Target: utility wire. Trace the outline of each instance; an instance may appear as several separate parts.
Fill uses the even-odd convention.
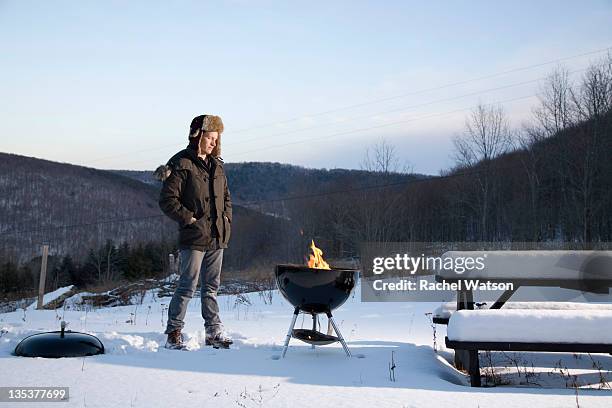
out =
[[[466,111],[474,108],[474,105],[466,108],[461,108],[454,110],[445,112],[426,115],[395,122],[363,128],[359,128],[327,135],[316,138],[311,138],[269,146],[263,148],[245,151],[234,154],[233,157],[240,156],[255,152],[297,144],[306,143],[313,140],[317,140],[326,139],[343,135],[361,132],[410,122],[437,117],[450,115],[456,113]],[[480,94],[482,91],[469,94],[450,98],[443,100],[412,106],[422,106],[443,101],[447,101]],[[536,94],[495,102],[498,104],[505,103],[537,96]],[[277,136],[300,132],[304,130],[310,130],[315,128],[329,126],[327,125],[322,125],[305,129],[277,134],[272,136]],[[393,112],[391,110],[386,112],[381,112],[371,115],[366,115],[361,118],[373,117],[385,113]],[[134,165],[150,162],[150,158],[145,161],[129,162],[129,164]],[[536,82],[543,78],[522,82],[521,81],[520,85],[527,83]],[[494,88],[491,90],[497,90],[507,88],[518,84]],[[571,72],[574,73],[586,70],[583,69]],[[236,146],[232,144],[228,146]]]
[[[163,214],[159,214],[119,219],[102,220],[97,222],[45,227],[21,231],[6,231],[2,234],[19,234],[39,232],[48,230],[65,229],[113,223],[121,223],[133,221],[163,217]],[[284,147],[290,145],[308,142],[315,140],[324,139],[359,132],[376,129],[419,120],[424,118],[414,118],[406,120],[365,128],[356,129],[325,136],[318,138],[311,138],[304,140],[266,147],[265,149],[260,149],[241,153],[244,154],[251,153],[256,151]],[[242,205],[253,205],[262,204],[268,202],[289,201],[298,199],[343,193],[354,191],[366,190],[374,188],[382,188],[397,185],[405,184],[407,182],[401,182],[388,185],[370,186],[363,187],[351,190],[342,190],[338,192],[329,192],[311,195],[281,198],[279,199],[253,201],[240,204]],[[436,117],[452,114],[472,109],[474,107],[468,107],[438,114],[430,115],[425,118]],[[516,98],[494,103],[495,104],[505,103],[528,98],[536,96],[534,94]],[[442,176],[437,177],[432,177],[422,180],[428,180],[437,179]]]
[[[310,138],[276,145],[268,146],[264,148],[246,151],[232,155],[233,157],[240,156],[255,152],[297,144],[306,143],[310,141],[330,138],[348,134],[377,129],[404,123],[414,122],[415,121],[451,115],[457,113],[467,111],[474,108],[476,106],[470,106],[470,107],[458,109],[440,113],[436,113],[412,118],[406,120],[398,121],[386,124],[363,128],[354,129],[331,134],[314,139]],[[528,98],[538,96],[536,94],[495,102],[489,105],[507,103]],[[148,163],[152,159],[148,159],[144,161],[128,162],[125,164],[136,165],[143,163]],[[535,82],[542,79],[540,78],[527,82]],[[571,72],[573,73],[585,70],[585,69],[574,71]],[[158,160],[163,160],[167,158],[165,155],[164,157]],[[479,92],[472,94],[469,96],[479,94]],[[378,113],[371,116],[375,116],[382,113]],[[180,145],[185,146],[186,142]],[[287,132],[291,134],[296,132]]]
[[[280,148],[292,145],[307,143],[320,140],[327,140],[331,138],[351,134],[393,126],[430,118],[445,116],[474,109],[477,106],[472,106],[467,108],[462,108],[441,113],[434,114],[422,117],[413,118],[380,125],[373,126],[365,128],[360,128],[336,133],[319,137],[310,138],[286,143],[269,146],[263,148],[250,150],[245,152],[234,154],[234,157],[261,151]],[[497,105],[516,101],[531,98],[537,96],[536,94],[523,96],[509,99],[492,103],[486,105]]]
[[[512,69],[482,76],[475,78],[449,83],[435,87],[427,88],[417,91],[378,99],[372,100],[357,104],[336,108],[330,110],[308,114],[280,121],[263,124],[236,130],[232,132],[234,134],[294,122],[306,118],[316,117],[369,105],[407,97],[466,84],[518,72],[532,69],[565,61],[582,57],[601,53],[612,50],[612,46],[601,49],[560,58],[553,60]],[[158,147],[145,149],[119,155],[110,156],[94,159],[89,161],[90,163],[128,156],[135,154],[159,150],[169,147],[175,147],[184,145],[185,143],[178,144],[174,143]]]
[[[418,104],[386,111],[379,112],[369,115],[363,115],[358,117],[361,119],[375,117],[383,114],[397,112],[409,111],[415,108],[421,107],[438,103],[456,100],[467,97],[523,85],[537,82],[546,79],[546,76],[535,79],[487,89],[480,91]],[[351,118],[348,119],[291,131],[284,132],[271,135],[268,137],[274,137],[303,132],[303,131],[326,127],[330,125],[336,124],[350,120]],[[410,122],[427,118],[447,115],[447,112],[442,114],[433,114],[426,116],[407,120]],[[150,162],[151,159],[135,161],[125,163],[127,164],[136,165]],[[267,149],[257,149],[239,153],[233,156],[238,156]],[[304,143],[312,139],[308,139],[297,142],[289,142],[280,146],[284,146],[294,144]],[[583,68],[568,72],[571,75],[584,71],[588,68]],[[242,141],[241,143],[245,143],[262,138],[260,136]],[[467,109],[460,109],[449,113],[460,112]],[[237,146],[239,144],[230,144],[225,147]],[[371,128],[364,128],[364,130],[371,130]],[[180,146],[185,146],[183,142]],[[175,144],[174,148],[179,146]],[[330,137],[337,135],[333,134]],[[352,133],[355,131],[349,131]]]
[[[439,99],[427,102],[410,105],[379,112],[373,114],[354,116],[338,121],[331,122],[290,131],[267,135],[269,138],[302,132],[304,131],[328,127],[328,126],[356,119],[360,119],[375,117],[384,114],[409,111],[417,108],[456,100],[468,97],[515,87],[538,82],[546,79],[548,77],[546,76],[534,79],[486,89],[479,91],[473,92],[451,97]],[[240,144],[261,139],[261,136],[240,141]],[[580,72],[584,72],[587,68],[583,68],[567,73],[570,75]],[[225,145],[230,147],[239,145],[237,143]]]
[[[599,53],[611,50],[612,46],[602,49],[518,68],[488,75],[468,80],[451,83],[410,93],[389,97],[352,105],[272,123],[235,131],[234,133],[291,122],[307,117],[319,116],[340,111],[400,98],[473,82],[556,63],[571,59]],[[399,182],[383,185],[377,185],[337,191],[267,200],[261,200],[242,203],[241,205],[253,205],[271,202],[287,201],[325,196],[350,192],[382,188],[419,182],[437,180],[445,178],[455,177],[469,174],[467,171],[450,175],[431,177],[423,179]],[[350,130],[320,137],[271,146],[261,149],[252,150],[237,154],[239,155],[297,144],[364,131],[377,129],[418,120],[452,114],[470,109],[464,108],[447,112],[369,127]],[[2,234],[18,234],[38,232],[48,230],[65,229],[113,223],[119,223],[163,217],[163,214],[158,214],[129,218],[104,220],[88,223],[46,227],[23,231],[6,231]],[[537,79],[489,89],[483,91],[426,103],[422,104],[412,105],[411,108],[452,100],[464,97],[539,81],[546,77]],[[495,104],[505,103],[537,96],[529,95],[499,102]],[[124,156],[123,155],[91,160],[96,161]],[[140,151],[141,152],[157,150],[157,147]],[[583,69],[570,72],[572,73],[583,71]],[[395,109],[384,113],[399,111]],[[167,146],[176,146],[175,143]]]
[[[427,88],[421,90],[359,103],[329,110],[300,116],[277,122],[271,122],[247,128],[239,129],[232,133],[239,133],[261,128],[269,127],[292,122],[303,119],[315,117],[350,109],[401,98],[461,85],[509,74],[540,67],[582,57],[601,53],[612,50],[612,46],[600,49],[573,55],[535,64],[499,72],[461,81],[449,83],[439,86]]]

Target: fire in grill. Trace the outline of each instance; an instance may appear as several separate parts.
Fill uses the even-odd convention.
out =
[[[322,252],[311,243],[314,254],[309,261],[309,265],[276,265],[275,275],[278,288],[284,298],[294,306],[294,312],[282,353],[284,358],[291,338],[296,338],[312,345],[313,349],[317,345],[323,345],[340,342],[347,356],[351,356],[350,351],[340,332],[332,316],[332,311],[342,305],[349,297],[355,285],[358,271],[353,269],[331,268],[322,258]],[[300,312],[311,314],[313,321],[313,329],[294,329],[296,319]],[[317,314],[326,314],[329,322],[327,333],[322,333],[317,330]],[[336,335],[332,334],[332,328]]]

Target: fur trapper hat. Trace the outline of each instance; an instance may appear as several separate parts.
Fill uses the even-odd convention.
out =
[[[218,139],[215,147],[211,154],[215,158],[220,159],[221,149],[221,134],[224,130],[224,126],[221,117],[213,115],[199,115],[192,120],[189,133],[189,146],[198,151],[201,138],[203,132],[218,132]],[[172,170],[169,165],[161,165],[154,171],[154,178],[162,182],[169,177]]]
[[[190,146],[197,148],[199,145],[201,137],[203,132],[218,132],[219,136],[218,137],[216,146],[211,155],[215,157],[219,157],[221,153],[221,134],[224,129],[224,125],[220,116],[210,115],[199,115],[192,120],[189,132],[189,140]]]

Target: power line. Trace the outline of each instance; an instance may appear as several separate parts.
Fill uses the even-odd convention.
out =
[[[389,113],[402,112],[416,108],[452,101],[468,97],[524,85],[538,82],[548,78],[545,76],[531,80],[519,82],[507,85],[490,88],[483,90],[446,98],[439,99],[432,101],[416,104],[379,112],[369,115],[363,115],[350,117],[341,121],[336,121],[323,124],[295,130],[268,135],[266,137],[273,137],[286,135],[324,127],[358,118],[360,119],[373,117]],[[584,68],[568,72],[569,75],[585,71],[587,68]],[[262,139],[259,137],[255,137],[250,139],[242,140],[241,143],[245,143],[254,140]],[[238,145],[236,144],[229,144],[230,147]]]
[[[467,97],[523,85],[540,81],[548,78],[544,76],[535,79],[487,89],[481,91],[469,93],[453,97],[445,98],[386,111],[379,112],[369,115],[363,115],[358,118],[369,118],[388,113],[407,111],[417,108],[438,103],[456,100]],[[365,131],[377,129],[379,127],[383,127],[435,117],[442,116],[464,111],[471,108],[462,108],[460,109],[442,113],[437,113],[411,119],[378,126],[364,128],[360,128],[325,136],[318,138],[321,139],[351,133],[356,133],[360,131]],[[268,137],[282,136],[329,126],[341,122],[334,122],[291,131],[274,134]],[[308,138],[298,141],[277,145],[260,149],[251,150],[236,154],[239,156],[272,148],[283,147],[288,145],[305,143],[313,139]],[[133,161],[127,163],[134,165],[148,162],[152,159],[148,159],[135,162]],[[585,71],[586,67],[569,72],[569,75]],[[243,143],[260,138],[252,138],[241,142]],[[514,101],[514,99],[506,101],[498,102],[499,103]],[[230,148],[238,144],[229,144]],[[344,121],[352,120],[350,117]],[[520,99],[524,99],[527,97],[521,97]]]
[[[288,145],[299,144],[317,140],[386,127],[418,120],[442,116],[464,111],[471,108],[462,108],[457,110],[394,122],[386,124],[340,132],[313,139],[313,138],[273,146],[269,146],[263,149],[252,150],[237,154],[242,155],[263,150],[288,146]],[[103,220],[98,222],[77,224],[50,227],[46,227],[24,231],[7,231],[3,234],[18,234],[38,232],[46,230],[64,229],[112,223],[119,223],[140,220],[163,217],[163,214],[153,215],[120,219]],[[463,81],[411,93],[403,95],[407,96],[457,85],[476,81],[513,72],[515,72],[583,56],[599,53],[612,49],[610,47],[600,50],[581,54],[556,60],[515,69],[470,80]],[[245,203],[242,205],[260,204],[268,202],[288,201],[289,200],[350,192],[371,189],[388,187],[394,185],[405,184],[403,182],[386,185],[360,187],[362,188],[347,190],[295,197],[288,197],[279,199],[254,201]],[[446,99],[441,101],[445,101],[486,92],[538,81],[543,78],[500,87],[474,93]],[[505,103],[532,97],[537,95],[529,95],[495,103],[497,104]],[[456,175],[433,177],[416,181],[427,181],[454,176],[463,175],[464,174],[454,174]],[[354,107],[361,106],[364,104],[359,104],[348,107],[339,108],[334,111],[344,110]],[[439,103],[440,101],[434,101],[414,106],[421,106],[434,103]],[[403,97],[399,95],[393,97],[385,98],[385,100],[395,99]],[[333,111],[327,111],[309,116],[320,115],[333,112]],[[384,100],[372,101],[368,103],[376,103]],[[147,149],[143,151],[150,151],[156,149]],[[572,73],[578,72],[583,70],[572,71]]]
[[[391,110],[376,113],[369,115],[360,116],[361,119],[373,117],[384,114],[389,113],[408,110],[415,108],[434,104],[442,102],[446,102],[480,94],[505,89],[536,82],[546,79],[547,75],[535,79],[487,89],[480,91],[418,104],[411,105],[407,107],[398,108]],[[336,124],[340,122],[336,121],[328,124],[319,125],[287,132],[278,133],[270,136],[271,137],[282,136],[286,135],[328,126],[331,124]],[[442,116],[463,111],[471,108],[465,108],[440,114],[434,114],[422,117],[410,119],[408,122],[435,117]],[[301,141],[290,142],[272,147],[282,147],[293,144],[299,144],[307,142],[312,139],[305,139]],[[236,154],[239,156],[268,149],[266,148],[261,149],[251,150]],[[571,75],[584,71],[588,68],[582,68],[568,72]],[[139,164],[149,162],[150,158],[145,161],[129,162],[131,164]],[[346,133],[341,131],[340,134],[333,134],[321,138],[333,137]],[[253,140],[260,139],[256,137],[243,141],[243,143]],[[354,133],[360,131],[360,129],[348,131],[348,133]],[[375,129],[378,127],[371,128],[363,128],[363,131]],[[235,146],[238,144],[230,144],[228,146]],[[395,125],[403,122],[394,122]],[[392,124],[386,124],[385,126],[389,126]]]
[[[431,118],[447,116],[461,112],[467,111],[474,108],[475,106],[466,107],[444,112],[431,114],[385,124],[373,126],[372,127],[360,128],[330,134],[316,138],[311,138],[269,146],[264,148],[251,150],[235,154],[233,157],[245,155],[251,153],[293,145],[307,143],[314,140],[321,140],[349,134],[372,130],[392,126],[399,124],[408,123]],[[493,103],[490,105],[508,103],[537,96],[537,93],[525,96],[504,100]],[[131,162],[132,165],[146,162],[144,161],[140,161],[138,162]]]
[[[309,143],[313,141],[328,139],[334,137],[366,131],[379,129],[391,126],[437,117],[446,116],[457,113],[467,111],[476,107],[471,105],[471,107],[458,109],[441,113],[394,122],[365,128],[360,128],[336,133],[319,137],[304,139],[297,141],[274,145],[259,149],[256,149],[240,153],[234,155],[234,157],[256,152],[284,147],[297,144]],[[494,105],[512,102],[530,98],[537,96],[538,95],[533,94],[492,103],[487,105]]]
[[[241,133],[252,130],[293,122],[306,118],[310,118],[369,105],[407,97],[470,83],[492,78],[517,72],[523,71],[586,56],[597,54],[607,51],[612,50],[612,47],[607,47],[598,50],[577,54],[548,61],[486,75],[471,79],[449,83],[440,86],[428,88],[408,93],[377,99],[357,104],[336,108],[329,110],[300,116],[289,119],[236,130],[231,133]],[[89,162],[96,162],[121,157],[129,156],[134,154],[164,149],[167,147],[175,147],[184,145],[187,143],[175,143],[153,148],[144,149],[127,153],[90,160]]]
[[[435,87],[427,88],[417,91],[378,99],[357,104],[350,105],[325,111],[300,116],[277,122],[272,122],[252,127],[237,130],[233,133],[238,133],[288,123],[307,118],[315,117],[350,109],[401,98],[438,90],[492,78],[508,74],[540,67],[565,61],[590,55],[598,54],[607,51],[612,50],[611,46],[597,50],[583,53],[531,65],[512,69],[482,76],[472,79],[449,83]]]

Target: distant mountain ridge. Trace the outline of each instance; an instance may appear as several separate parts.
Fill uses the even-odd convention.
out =
[[[427,178],[431,176],[419,174],[412,174],[392,173],[384,174],[362,170],[338,169],[312,169],[294,165],[271,162],[243,162],[239,163],[224,163],[232,196],[234,202],[248,206],[254,202],[273,200],[290,197],[295,194],[302,194],[309,189],[321,190],[328,186],[341,184],[350,185],[358,184],[363,186],[386,183],[392,183]],[[160,182],[153,178],[153,171],[111,170],[111,172],[148,184],[160,186]]]
[[[40,245],[50,243],[50,254],[84,257],[91,248],[96,248],[109,239],[118,244],[122,242],[176,241],[177,225],[161,213],[157,202],[161,183],[153,178],[153,171],[104,170],[0,152],[0,260],[12,259],[22,262],[40,254]],[[226,167],[237,220],[237,229],[252,228],[270,231],[280,228],[290,217],[273,200],[330,190],[338,190],[338,186],[359,186],[412,179],[419,176],[397,174],[381,175],[364,171],[336,169],[332,170],[308,169],[297,166],[275,163],[227,163]],[[253,234],[233,234],[234,251],[238,252],[242,241]],[[268,236],[267,240],[272,243],[277,237]],[[248,211],[241,204],[257,211]]]
[[[109,171],[0,152],[0,250],[5,258],[21,260],[37,254],[42,243],[50,243],[50,253],[81,255],[107,238],[118,242],[126,240],[135,242],[147,240],[150,236],[149,230],[159,230],[164,236],[173,237],[175,226],[163,219],[157,205],[158,188]]]

